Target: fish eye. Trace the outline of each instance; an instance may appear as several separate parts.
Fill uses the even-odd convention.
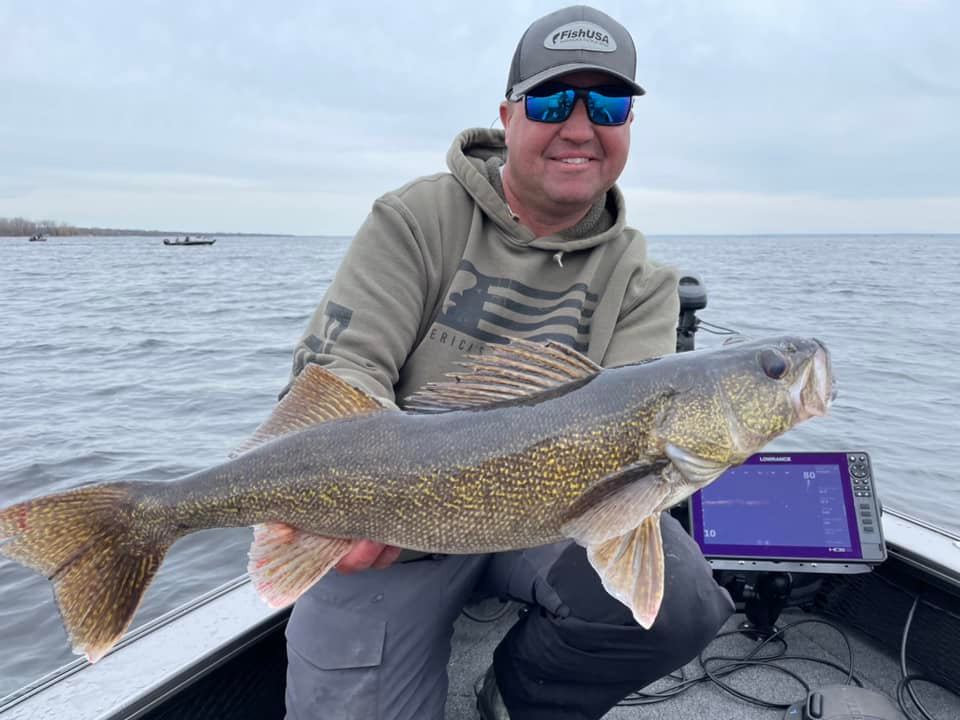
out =
[[[761,367],[766,375],[772,379],[777,380],[781,379],[786,374],[788,367],[788,363],[786,358],[781,352],[771,349],[764,349],[759,356],[759,360]]]

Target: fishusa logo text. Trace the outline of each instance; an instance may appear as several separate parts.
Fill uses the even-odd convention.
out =
[[[573,30],[565,30],[555,33],[550,40],[554,44],[561,42],[566,42],[585,39],[604,44],[609,45],[609,36],[603,32],[581,28]]]

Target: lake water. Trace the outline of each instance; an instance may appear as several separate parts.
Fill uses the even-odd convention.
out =
[[[172,479],[222,460],[269,412],[288,376],[293,347],[332,276],[349,240],[342,238],[222,238],[212,247],[166,248],[158,238],[80,238],[28,243],[25,238],[0,239],[0,506],[87,482]],[[702,277],[710,300],[700,318],[753,335],[787,332],[816,335],[831,348],[840,392],[829,417],[803,425],[770,447],[781,450],[865,450],[871,453],[883,503],[960,533],[960,490],[955,463],[960,435],[960,366],[954,312],[960,309],[960,236],[651,237],[651,255]],[[73,659],[46,580],[0,557],[0,696]],[[251,532],[244,529],[200,532],[177,543],[149,590],[135,622],[137,626],[244,572]],[[717,345],[722,338],[699,332],[698,347]]]

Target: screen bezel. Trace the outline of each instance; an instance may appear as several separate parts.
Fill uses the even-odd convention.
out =
[[[839,467],[842,487],[845,514],[850,532],[851,547],[848,551],[837,552],[818,546],[763,546],[708,543],[703,535],[703,518],[702,489],[690,497],[691,533],[706,559],[737,559],[752,560],[828,562],[846,563],[864,561],[859,525],[857,521],[856,506],[849,469],[847,453],[819,453],[785,452],[781,453],[757,453],[746,460],[742,465],[760,465],[771,468],[813,464],[835,465]],[[722,476],[716,482],[721,482]]]

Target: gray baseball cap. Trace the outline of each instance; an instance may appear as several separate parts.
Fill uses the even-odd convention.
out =
[[[595,70],[607,73],[619,79],[638,95],[646,94],[644,89],[635,82],[636,52],[632,38],[625,28],[603,12],[587,6],[571,6],[546,15],[533,23],[523,35],[516,49],[509,71],[506,95],[509,100],[516,100],[534,86],[567,73],[584,70]]]

